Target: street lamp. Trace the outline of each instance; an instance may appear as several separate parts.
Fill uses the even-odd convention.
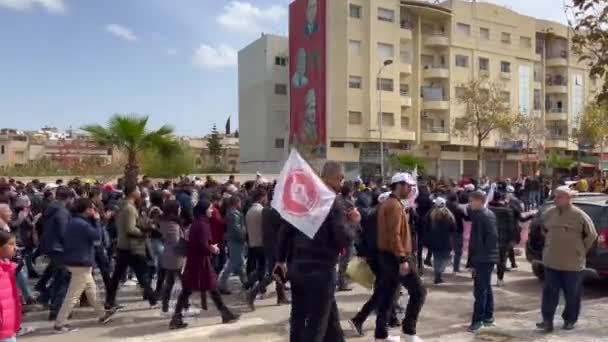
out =
[[[378,102],[378,109],[379,113],[378,118],[380,145],[380,160],[381,174],[383,181],[385,176],[384,163],[384,154],[383,133],[383,126],[382,119],[383,121],[382,106],[382,102],[381,97],[382,91],[380,85],[380,78],[381,74],[385,67],[386,67],[394,63],[392,59],[388,59],[383,61],[382,65],[379,69],[377,75],[377,80]]]

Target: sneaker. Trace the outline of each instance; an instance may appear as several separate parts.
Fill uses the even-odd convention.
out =
[[[171,318],[173,315],[173,313],[169,311],[163,311],[161,310],[159,315],[160,315],[161,318]]]
[[[220,289],[219,291],[221,295],[231,295],[232,293],[232,292],[226,289]]]
[[[569,331],[574,330],[575,326],[575,323],[571,322],[564,322],[562,329],[565,330]]]
[[[355,330],[356,335],[360,337],[364,336],[364,334],[362,328],[362,324],[361,324],[357,322],[352,319],[351,319],[347,321],[351,327],[354,332]]]
[[[488,320],[484,320],[483,325],[485,327],[494,327],[496,326],[495,319],[490,319]]]
[[[499,287],[504,287],[505,285],[505,284],[504,280],[499,280],[501,279],[497,280],[497,282],[496,286]]]
[[[434,280],[434,285],[439,285],[444,283],[444,280],[440,278]]]
[[[19,337],[27,335],[32,333],[36,331],[36,328],[32,327],[22,327],[24,326],[20,327],[18,332],[17,333],[17,337]]]
[[[111,310],[107,310],[105,314],[100,318],[99,319],[99,323],[104,325],[110,322],[111,318],[116,314],[117,310],[116,308],[115,308]]]
[[[536,326],[538,329],[543,330],[544,333],[549,333],[553,332],[554,328],[553,324],[554,323],[550,322],[542,321],[544,322],[537,323]]]
[[[123,285],[126,286],[131,286],[129,287],[136,286],[137,286],[137,282],[133,280],[129,280],[125,281]]]
[[[480,322],[475,322],[477,323],[473,323],[468,327],[467,331],[471,333],[475,333],[479,331],[483,326],[484,325]]]
[[[406,335],[405,340],[407,342],[423,342],[425,341],[421,338],[415,335]]]
[[[182,313],[184,317],[192,317],[200,315],[201,311],[200,309],[190,307],[186,309]]]
[[[55,326],[54,328],[54,332],[58,334],[73,333],[78,331],[78,328],[72,327],[68,325],[65,325],[61,326]]]
[[[397,336],[390,335],[383,339],[376,338],[375,341],[378,342],[400,342],[400,338],[401,337]]]

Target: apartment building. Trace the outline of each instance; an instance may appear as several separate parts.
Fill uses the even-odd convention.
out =
[[[424,158],[428,172],[439,176],[456,177],[476,174],[478,167],[473,139],[457,132],[454,127],[466,111],[456,100],[465,83],[472,79],[483,78],[501,84],[504,98],[513,110],[542,118],[546,129],[546,138],[539,148],[545,152],[551,150],[567,153],[578,148],[567,139],[568,133],[577,128],[578,116],[600,86],[597,80],[589,78],[586,66],[570,53],[570,33],[566,26],[520,14],[505,7],[479,1],[448,0],[440,4],[410,0],[326,0],[327,46],[326,50],[327,96],[326,112],[327,158],[344,162],[348,169],[359,170],[366,174],[378,174],[380,167],[380,136],[384,144],[384,154],[407,152]],[[488,176],[517,176],[527,158],[521,152],[522,141],[507,141],[496,133],[484,145],[486,153],[482,168]],[[242,149],[254,140],[245,135],[265,133],[266,145],[256,144],[256,148],[273,147],[269,143],[281,129],[253,126],[252,119],[241,113]],[[251,64],[250,53],[259,41],[246,48],[249,54],[239,53],[239,73]],[[272,85],[288,81],[288,76],[275,72],[267,87],[273,100]],[[240,97],[241,110],[257,105],[248,97]],[[268,123],[267,117],[278,112],[267,109],[257,124]],[[269,65],[276,55],[266,55],[266,62],[258,65]],[[239,77],[239,96],[248,95],[242,91],[242,81]],[[281,41],[286,51],[288,42]],[[259,159],[265,152],[258,151]],[[243,149],[242,158],[248,155]]]
[[[286,37],[268,34],[263,34],[261,37],[243,49],[238,53],[239,109],[239,122],[240,130],[239,135],[240,143],[239,166],[240,172],[249,173],[259,172],[272,174],[280,171],[287,156],[289,125],[289,117],[288,113],[289,103],[288,93],[289,89],[288,60],[288,41]]]

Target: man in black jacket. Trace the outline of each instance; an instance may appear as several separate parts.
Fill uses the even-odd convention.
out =
[[[476,332],[483,326],[490,326],[494,325],[494,300],[491,285],[491,276],[494,268],[498,260],[498,236],[496,224],[496,217],[489,209],[485,208],[486,194],[480,191],[474,191],[469,196],[470,204],[469,217],[472,223],[471,233],[469,245],[469,256],[474,274],[474,295],[475,299],[473,316],[471,325],[468,329],[469,332]]]
[[[456,193],[450,193],[448,196],[448,200],[447,207],[453,215],[456,221],[457,229],[452,235],[452,242],[454,251],[453,264],[453,271],[456,273],[460,272],[460,267],[463,249],[463,243],[464,221],[468,219],[467,215],[461,208],[458,201],[458,197]]]
[[[315,235],[313,240],[292,226],[287,224],[282,228],[279,240],[278,262],[277,266],[282,272],[286,272],[287,248],[291,246],[291,260],[289,266],[289,278],[292,285],[292,300],[290,342],[318,342],[325,341],[344,342],[344,335],[340,325],[339,315],[335,299],[336,277],[335,268],[340,250],[346,248],[354,238],[355,230],[353,226],[359,224],[361,218],[359,212],[354,208],[347,212],[343,202],[338,195],[329,214]],[[342,165],[336,162],[329,161],[324,166],[322,173],[322,178],[327,185],[337,193],[340,189],[345,176]]]

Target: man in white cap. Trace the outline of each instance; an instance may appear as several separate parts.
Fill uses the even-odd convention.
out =
[[[545,246],[543,252],[544,273],[545,279],[542,300],[542,310],[543,322],[537,324],[538,328],[547,333],[553,332],[553,320],[558,303],[560,291],[564,292],[565,306],[562,316],[564,321],[563,330],[573,330],[580,313],[582,291],[582,271],[586,265],[586,255],[593,245],[597,238],[596,228],[590,217],[583,211],[572,204],[573,191],[567,186],[560,186],[554,190],[555,196],[555,206],[547,210],[543,215],[543,227],[545,234]]]
[[[402,332],[412,341],[420,340],[416,336],[416,327],[418,318],[426,297],[426,291],[414,265],[412,250],[412,238],[408,214],[401,201],[409,197],[412,187],[416,185],[416,181],[409,173],[397,173],[391,180],[391,193],[389,197],[378,209],[378,265],[380,270],[379,293],[375,334],[376,341],[396,341],[399,337],[389,336],[387,329],[387,321],[389,312],[400,284],[408,290],[409,296],[405,317],[402,323]]]

